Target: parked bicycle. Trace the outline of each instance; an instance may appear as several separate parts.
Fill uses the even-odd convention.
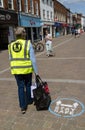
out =
[[[40,52],[44,51],[44,45],[42,41],[34,41],[33,46],[35,52]]]

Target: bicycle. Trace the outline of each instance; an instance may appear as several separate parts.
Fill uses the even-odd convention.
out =
[[[34,41],[33,45],[32,43],[34,51],[36,52],[40,52],[44,51],[44,43],[43,45],[42,41]]]

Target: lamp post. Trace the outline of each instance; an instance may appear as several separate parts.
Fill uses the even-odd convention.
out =
[[[19,0],[17,0],[17,5],[18,17],[18,26],[21,26],[21,22],[20,13],[20,8],[19,4],[20,4]]]

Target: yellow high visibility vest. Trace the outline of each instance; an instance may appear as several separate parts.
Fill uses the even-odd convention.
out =
[[[8,45],[8,49],[10,57],[11,72],[13,74],[28,74],[33,72],[32,62],[31,61],[29,57],[29,51],[30,45],[30,41],[20,39],[18,40],[17,40]]]

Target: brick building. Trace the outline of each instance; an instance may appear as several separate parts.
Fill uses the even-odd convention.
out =
[[[8,44],[9,43],[13,40],[15,39],[14,34],[14,28],[17,26],[22,26],[26,28],[27,34],[27,39],[31,39],[32,41],[32,42],[37,39],[39,39],[39,34],[41,25],[40,18],[40,1],[38,0],[1,0],[0,5],[0,39],[1,43],[0,44],[0,48],[7,48]]]
[[[41,25],[40,18],[40,1],[38,0],[27,0],[23,1],[25,0],[20,1],[22,0],[17,0],[18,2],[18,25],[21,26],[25,27],[27,32],[27,39],[31,39],[33,43],[36,39],[39,39],[39,34]]]
[[[69,9],[68,9],[62,4],[56,0],[0,0],[0,39],[1,43],[0,44],[0,48],[7,48],[8,43],[15,39],[14,32],[14,28],[17,26],[22,26],[26,28],[27,34],[27,39],[29,39],[33,42],[40,39],[40,32],[42,32],[42,38],[44,38],[45,33],[44,33],[47,28],[54,38],[60,35],[65,35],[69,33],[70,31],[70,25],[80,25],[81,22],[81,14],[73,15],[73,19],[72,20],[72,15]],[[83,19],[82,21],[84,21],[84,17]],[[85,27],[84,24],[83,26]]]
[[[63,5],[59,2],[55,0],[54,1],[54,14],[55,28],[55,35],[57,36],[62,35],[66,35],[68,32],[70,20],[70,10],[68,9]]]
[[[0,5],[0,49],[3,48],[7,48],[8,43],[12,41],[13,40],[14,40],[13,28],[16,26],[17,26],[18,20],[16,10],[16,0],[15,2],[11,4],[11,3],[7,1],[9,0],[1,0]]]

